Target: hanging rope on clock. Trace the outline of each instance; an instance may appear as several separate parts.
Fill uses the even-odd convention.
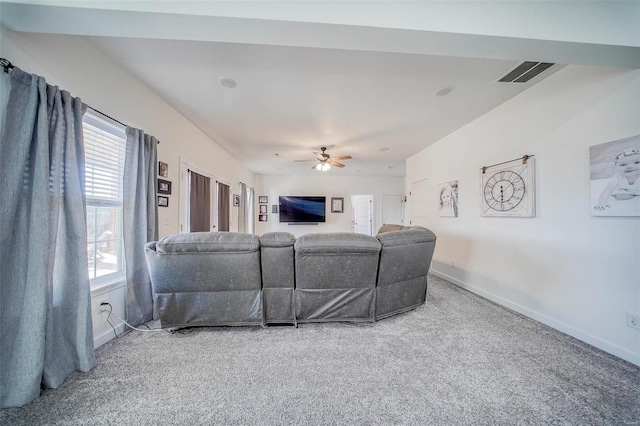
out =
[[[494,164],[489,166],[484,166],[481,168],[483,175],[486,171],[486,170],[492,167],[509,163],[516,161],[521,160],[523,165],[527,164],[527,160],[530,158],[534,157],[534,155],[524,155],[523,157],[499,163]]]

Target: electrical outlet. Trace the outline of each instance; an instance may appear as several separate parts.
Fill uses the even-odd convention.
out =
[[[105,312],[109,310],[109,305],[105,304],[108,303],[107,300],[101,300],[99,304],[99,312]]]
[[[627,313],[627,326],[640,330],[640,314],[636,314],[628,312]]]

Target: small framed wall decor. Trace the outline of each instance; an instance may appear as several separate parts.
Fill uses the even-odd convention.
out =
[[[259,204],[268,204],[268,196],[259,196]]]
[[[444,217],[458,217],[458,180],[444,182],[439,185],[438,196],[438,204],[439,216]]]
[[[168,177],[168,164],[160,161],[158,163],[158,175],[162,177]]]
[[[259,208],[259,212],[260,214],[264,214],[268,213],[267,208],[269,207],[266,205],[260,205]]]
[[[239,206],[239,195],[235,194],[233,196],[233,205],[237,207]]]
[[[163,196],[158,196],[157,199],[157,205],[160,207],[168,207],[169,205],[169,197]]]
[[[158,193],[161,194],[171,194],[171,188],[172,184],[171,181],[160,179],[158,179]]]
[[[260,214],[259,217],[259,221],[262,222],[266,222],[268,219],[268,215],[266,214]]]
[[[331,212],[334,213],[343,213],[344,211],[344,198],[342,197],[332,197],[331,200]]]

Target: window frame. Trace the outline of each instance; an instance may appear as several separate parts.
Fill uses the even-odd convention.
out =
[[[126,141],[126,127],[98,113],[88,109],[83,118],[83,135],[85,135],[88,127],[97,132],[120,141],[117,176],[117,199],[94,198],[87,194],[87,161],[86,157],[87,147],[87,137],[84,141],[85,155],[85,185],[86,207],[85,218],[88,230],[89,209],[95,208],[94,226],[96,226],[98,208],[102,207],[117,208],[119,238],[109,240],[117,242],[117,271],[96,277],[92,277],[96,270],[94,262],[93,272],[89,272],[89,264],[87,264],[90,280],[90,287],[92,292],[98,291],[125,282],[125,266],[123,236],[123,199],[122,195],[123,187],[123,172]],[[87,248],[98,243],[98,236],[94,230],[94,238],[90,240],[87,232]],[[89,263],[89,251],[86,258]],[[92,248],[97,251],[96,247]]]

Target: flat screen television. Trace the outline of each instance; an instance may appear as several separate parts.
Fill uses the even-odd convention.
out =
[[[314,223],[325,222],[326,213],[326,197],[322,196],[279,196],[279,222],[284,223]]]

